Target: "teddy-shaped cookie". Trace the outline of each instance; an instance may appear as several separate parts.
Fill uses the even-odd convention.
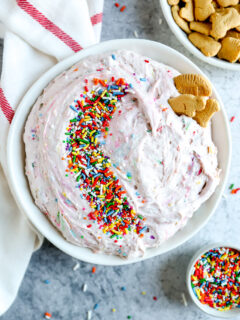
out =
[[[228,31],[226,36],[229,37],[235,38],[240,40],[240,32],[234,31],[235,30],[231,30],[229,31]]]
[[[187,33],[189,34],[191,32],[188,25],[187,21],[186,21],[179,15],[179,11],[180,9],[178,5],[174,5],[173,7],[172,5],[171,12],[172,10],[172,15],[175,21],[179,27]]]
[[[186,7],[182,7],[179,12],[180,17],[184,19],[189,22],[194,20],[194,13],[193,0],[182,0],[186,3],[185,6]]]
[[[195,10],[195,16],[196,20],[201,21],[205,21],[211,14],[215,12],[214,5],[213,7],[212,0],[194,0]]]
[[[178,5],[180,1],[181,0],[168,0],[168,4],[172,6],[173,5]]]
[[[235,38],[231,37],[227,37],[222,40],[222,47],[218,54],[218,56],[220,59],[224,59],[232,63],[233,63],[240,59],[240,39]]]
[[[174,83],[179,93],[183,93],[176,97],[168,99],[169,104],[177,115],[185,115],[191,117],[197,121],[200,126],[206,127],[213,114],[219,110],[219,102],[215,99],[207,99],[207,97],[212,95],[212,87],[210,82],[206,78],[201,75],[197,74],[182,74],[174,78]]]
[[[171,97],[168,101],[169,105],[172,107],[173,111],[179,115],[183,115],[183,114],[190,117],[194,117],[195,116],[197,111],[202,111],[205,107],[205,98],[203,97],[196,96],[189,94],[183,94],[176,97],[172,98]]]
[[[196,114],[193,119],[197,121],[199,125],[203,127],[207,127],[208,124],[213,115],[220,110],[219,104],[217,100],[215,99],[208,99],[206,103],[206,108],[205,106],[204,110],[196,112]]]
[[[190,29],[193,31],[195,31],[202,34],[209,36],[211,31],[212,26],[211,23],[205,22],[201,22],[194,21],[190,22]]]
[[[192,32],[194,33],[189,34],[188,38],[205,56],[210,57],[216,56],[219,51],[221,47],[221,44],[217,41],[213,39],[213,38],[197,32]]]
[[[240,26],[240,15],[236,9],[234,8],[222,8],[217,11],[213,14],[211,15],[210,20],[212,23],[212,29],[210,35],[216,39],[220,39],[224,37],[226,34],[228,30],[235,28],[239,26]]]
[[[182,74],[180,75],[175,77],[174,80],[175,87],[176,87],[179,93],[184,94],[191,94],[197,96],[211,96],[212,92],[212,88],[211,84],[206,78],[199,74]]]
[[[217,0],[218,4],[222,7],[227,7],[237,5],[239,2],[239,0]]]

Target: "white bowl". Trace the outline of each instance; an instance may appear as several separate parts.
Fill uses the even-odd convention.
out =
[[[217,206],[223,192],[229,169],[231,153],[231,142],[228,121],[221,99],[213,86],[213,96],[220,101],[221,111],[214,116],[213,123],[213,140],[218,148],[219,166],[222,170],[220,183],[216,190],[209,200],[205,203],[200,208],[189,221],[186,226],[158,248],[148,250],[144,256],[140,258],[129,260],[124,260],[115,256],[110,256],[103,254],[94,254],[91,250],[74,245],[66,241],[41,212],[35,204],[31,195],[24,169],[25,165],[25,150],[22,137],[26,119],[34,103],[43,90],[52,79],[78,61],[90,55],[96,54],[119,49],[129,49],[171,66],[182,73],[196,73],[203,74],[199,68],[188,59],[176,51],[166,46],[159,43],[147,40],[133,39],[121,40],[112,40],[98,44],[83,50],[56,65],[43,75],[30,89],[24,97],[19,105],[10,128],[7,147],[7,158],[9,169],[9,183],[13,194],[19,206],[36,228],[51,242],[57,247],[68,254],[81,260],[95,264],[112,265],[122,265],[140,261],[166,252],[178,246],[187,240],[203,227],[213,213]]]
[[[224,318],[232,318],[240,315],[240,308],[236,308],[226,311],[220,311],[210,307],[210,306],[201,303],[195,295],[192,289],[191,284],[191,274],[192,274],[194,270],[194,266],[197,260],[205,253],[212,249],[222,247],[236,249],[234,250],[240,251],[240,247],[235,244],[229,243],[213,243],[215,244],[205,246],[196,252],[196,253],[191,260],[188,266],[186,276],[186,282],[188,290],[189,293],[193,301],[201,310],[210,315],[213,316]]]
[[[165,18],[170,28],[175,35],[177,39],[181,42],[183,46],[187,49],[194,55],[203,61],[210,64],[220,68],[232,70],[236,71],[240,71],[240,63],[232,63],[213,57],[207,57],[189,41],[189,40],[186,33],[177,25],[172,16],[171,10],[171,6],[168,4],[167,0],[160,0],[160,4]]]

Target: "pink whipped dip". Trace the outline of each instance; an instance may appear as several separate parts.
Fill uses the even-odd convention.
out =
[[[131,51],[116,51],[116,52],[85,58],[53,80],[45,89],[34,105],[26,123],[24,137],[26,152],[26,171],[32,194],[36,204],[68,241],[76,245],[89,248],[95,252],[101,252],[127,258],[142,256],[147,248],[157,247],[184,226],[194,213],[213,193],[219,182],[219,173],[216,148],[212,141],[210,124],[207,128],[200,127],[192,118],[176,115],[168,104],[168,98],[179,95],[174,85],[173,78],[179,74],[176,70]],[[63,142],[69,122],[74,116],[74,112],[69,106],[84,92],[87,78],[89,91],[97,88],[91,80],[95,77],[102,79],[109,79],[113,76],[117,78],[123,78],[132,85],[130,92],[123,98],[118,108],[122,112],[116,112],[110,122],[109,134],[102,147],[104,154],[110,157],[113,171],[126,191],[128,200],[147,227],[143,238],[132,231],[115,241],[100,229],[98,225],[87,216],[92,210],[87,200],[82,196],[73,176],[66,177],[67,159],[66,149]]]

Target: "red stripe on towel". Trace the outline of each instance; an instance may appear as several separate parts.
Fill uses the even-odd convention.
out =
[[[72,37],[67,34],[51,21],[46,17],[30,3],[26,0],[17,0],[17,3],[19,7],[27,13],[36,21],[46,29],[49,31],[62,41],[68,46],[75,52],[82,50],[82,48]]]
[[[94,15],[91,17],[92,26],[93,25],[95,25],[102,22],[103,13],[99,13]]]
[[[12,120],[14,115],[14,111],[7,100],[1,87],[0,88],[0,107],[5,116],[9,122],[10,124]]]

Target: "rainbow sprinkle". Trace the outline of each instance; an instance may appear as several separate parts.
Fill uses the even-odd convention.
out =
[[[63,142],[66,146],[68,165],[66,177],[69,173],[74,175],[78,187],[82,193],[82,195],[89,203],[93,210],[87,217],[92,221],[98,223],[100,229],[112,238],[118,239],[132,231],[143,237],[143,232],[148,228],[143,223],[131,206],[126,196],[126,192],[120,184],[112,169],[111,159],[103,153],[103,146],[109,130],[109,124],[122,99],[133,86],[125,82],[123,78],[116,80],[112,76],[111,81],[93,78],[93,90],[89,93],[88,80],[85,81],[85,92],[80,95],[80,99],[74,101],[74,104],[69,107],[76,115],[70,121],[67,129],[65,133],[66,138]],[[91,223],[86,227],[91,228]]]
[[[203,254],[199,260],[195,263],[193,272],[191,276],[191,285],[194,293],[201,303],[209,305],[211,307],[221,311],[229,310],[233,308],[240,307],[240,253],[234,249],[228,248],[215,248]]]
[[[232,189],[231,192],[231,194],[237,194],[240,190],[240,188],[235,188],[237,189]]]

